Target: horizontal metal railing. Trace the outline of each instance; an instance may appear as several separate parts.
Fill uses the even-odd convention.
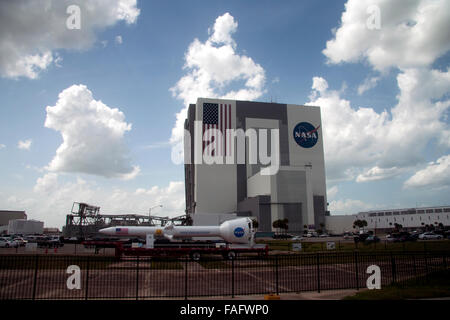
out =
[[[367,268],[372,265],[379,266],[381,273],[381,285],[384,286],[427,275],[433,272],[448,269],[450,251],[412,252],[336,252],[309,253],[282,255],[270,255],[264,258],[250,257],[239,257],[234,260],[225,260],[211,257],[200,261],[192,261],[186,258],[174,259],[159,259],[140,257],[129,257],[123,259],[107,256],[19,255],[0,255],[0,299],[23,299],[36,300],[69,299],[132,299],[183,298],[209,296],[219,296],[232,297],[239,295],[281,293],[338,289],[365,288],[368,277]]]

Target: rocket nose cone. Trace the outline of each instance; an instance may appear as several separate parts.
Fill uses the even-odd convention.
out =
[[[109,234],[111,232],[111,228],[103,228],[105,229],[100,229],[99,232],[103,234]]]

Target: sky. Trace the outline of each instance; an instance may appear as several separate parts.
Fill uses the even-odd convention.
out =
[[[150,207],[154,215],[175,216],[184,215],[184,167],[175,157],[182,140],[182,125],[186,116],[186,106],[200,97],[221,98],[321,106],[328,202],[331,214],[352,214],[361,211],[393,208],[450,205],[450,30],[450,2],[443,0],[386,1],[382,0],[316,1],[182,1],[19,0],[0,2],[0,181],[0,210],[26,210],[29,219],[43,220],[46,227],[62,227],[74,201],[100,206],[103,214],[148,214]]]

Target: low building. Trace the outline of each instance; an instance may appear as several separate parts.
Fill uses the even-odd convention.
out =
[[[0,210],[0,226],[8,226],[10,220],[23,219],[27,220],[27,216],[25,211],[20,211],[4,210]]]
[[[365,230],[383,233],[393,231],[395,227],[400,225],[403,230],[416,230],[431,225],[435,227],[442,225],[446,227],[450,226],[450,206],[441,206],[439,207],[431,207],[413,208],[395,209],[377,210],[365,212],[361,212],[351,215],[335,215],[325,216],[325,225],[328,232],[332,234],[342,234],[346,232],[358,231],[353,227],[353,223],[357,220],[365,220],[367,223]]]
[[[450,226],[450,206],[444,206],[440,207],[433,207],[413,208],[378,210],[375,211],[361,212],[356,215],[358,219],[367,221],[367,229],[382,232],[388,232],[395,228],[395,225],[401,225],[403,229],[410,230],[421,228],[427,225],[439,226],[441,224],[445,226]]]
[[[357,215],[331,215],[329,216],[325,216],[325,228],[328,234],[335,235],[341,235],[347,232],[351,232],[355,231],[353,227],[354,222],[357,220]]]
[[[24,235],[29,234],[43,234],[43,230],[44,222],[35,220],[15,219],[17,220],[11,220],[9,221],[8,230],[8,234],[12,235],[15,234],[20,234]]]
[[[57,228],[44,228],[43,231],[44,234],[56,235],[60,234],[60,230]]]

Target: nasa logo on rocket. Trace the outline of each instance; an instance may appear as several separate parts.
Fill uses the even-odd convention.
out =
[[[307,122],[301,122],[296,125],[294,129],[293,134],[294,138],[298,145],[299,145],[304,148],[312,148],[317,142],[319,137],[318,132],[319,127],[320,129],[320,125],[316,128],[311,124]]]
[[[244,230],[244,229],[240,227],[236,227],[238,228],[235,228],[234,233],[235,236],[239,238],[244,236],[245,231]]]

